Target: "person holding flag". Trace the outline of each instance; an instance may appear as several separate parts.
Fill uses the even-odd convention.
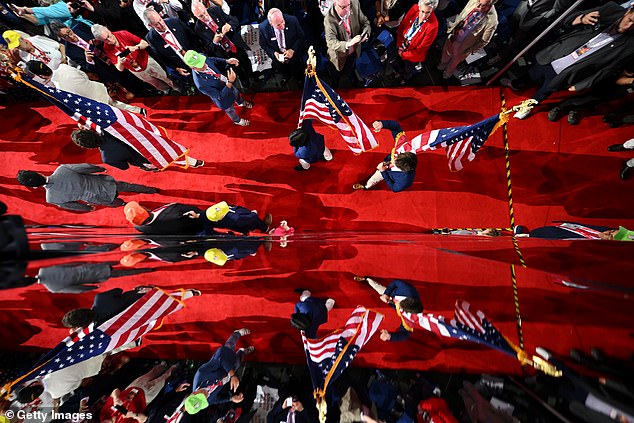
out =
[[[401,152],[397,154],[393,152],[386,157],[383,162],[379,163],[374,174],[369,178],[365,184],[358,183],[353,185],[353,190],[368,190],[382,181],[385,181],[389,188],[394,192],[399,192],[408,188],[413,184],[418,160],[414,152]],[[383,128],[391,130],[396,144],[407,142],[405,134],[398,122],[389,120],[373,121],[373,127],[375,132],[380,132]]]
[[[226,60],[212,57],[207,57],[193,50],[188,50],[184,56],[184,61],[193,71],[193,76],[194,82],[199,91],[211,98],[218,107],[225,112],[230,119],[237,125],[242,126],[248,126],[250,121],[239,117],[234,107],[234,103],[239,106],[248,109],[252,108],[253,104],[243,99],[240,93],[234,86],[237,76],[235,72],[229,65],[235,66],[239,66],[239,59],[231,58]]]
[[[393,280],[387,287],[380,284],[376,281],[366,276],[354,276],[355,281],[368,283],[380,296],[380,300],[395,308],[397,314],[401,320],[401,324],[398,331],[392,332],[382,329],[380,335],[380,339],[384,341],[402,341],[408,339],[413,331],[411,323],[404,319],[403,313],[419,314],[423,312],[423,306],[418,291],[410,284],[398,279]]]

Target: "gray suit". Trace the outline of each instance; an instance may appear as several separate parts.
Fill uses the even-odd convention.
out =
[[[335,9],[335,4],[333,4],[324,18],[325,36],[327,47],[327,54],[330,60],[338,71],[343,70],[348,54],[348,50],[346,44],[348,37],[341,18],[337,13]],[[370,35],[371,30],[369,21],[360,9],[359,0],[351,0],[350,19],[350,28],[351,32],[350,39],[358,35],[365,34]],[[361,42],[353,47],[358,58],[361,53]]]
[[[65,209],[80,211],[91,211],[90,205],[80,203],[79,201],[95,205],[119,206],[123,205],[123,201],[118,198],[118,192],[131,192],[154,193],[156,189],[141,185],[118,182],[110,175],[96,175],[95,173],[103,172],[107,169],[102,167],[83,163],[85,164],[68,164],[60,165],[48,178],[44,187],[46,191],[46,201]]]
[[[83,263],[81,264],[73,264],[44,267],[40,268],[37,277],[40,283],[46,287],[51,293],[82,293],[98,288],[97,283],[107,281],[111,276],[112,266],[107,263]]]

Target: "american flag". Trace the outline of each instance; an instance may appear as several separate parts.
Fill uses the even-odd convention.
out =
[[[500,118],[498,114],[487,119],[470,126],[464,126],[440,129],[424,133],[415,137],[410,141],[405,140],[396,146],[395,153],[410,152],[418,153],[422,151],[433,150],[439,147],[446,148],[447,157],[450,170],[454,172],[463,169],[462,159],[466,156],[467,161],[472,161],[479,150],[484,144],[494,129]]]
[[[514,349],[500,332],[491,324],[482,311],[472,312],[470,304],[466,301],[458,300],[455,304],[454,317],[448,324],[445,320],[444,317],[421,313],[417,314],[406,313],[402,313],[403,318],[413,326],[417,326],[443,337],[454,338],[477,343],[484,345],[515,357],[517,352]]]
[[[323,82],[318,80],[316,75],[312,76],[307,75],[305,81],[298,126],[300,128],[304,119],[315,118],[327,125],[335,126],[352,152],[356,154],[371,150],[378,146],[378,142],[370,129],[350,108],[346,102],[331,88]]]
[[[358,305],[343,327],[320,339],[307,339],[303,331],[301,332],[309,370],[314,388],[325,392],[328,383],[334,381],[347,368],[361,348],[367,343],[377,330],[383,318],[381,314]]]
[[[159,128],[145,119],[143,116],[125,111],[97,101],[52,87],[45,86],[35,81],[29,80],[24,82],[27,86],[31,86],[43,94],[52,103],[63,111],[80,124],[98,132],[105,131],[136,150],[153,165],[159,169],[164,169],[174,161],[186,155],[188,149],[169,138],[164,128]]]
[[[183,308],[182,302],[176,297],[157,289],[152,289],[125,310],[95,328],[93,324],[74,333],[63,340],[51,353],[47,354],[45,359],[40,359],[41,366],[26,379],[41,377],[99,355],[106,353],[141,337],[155,327],[164,317]]]

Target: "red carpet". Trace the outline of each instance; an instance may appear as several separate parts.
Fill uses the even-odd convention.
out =
[[[160,187],[161,194],[128,196],[150,206],[176,201],[204,206],[221,199],[273,214],[275,222],[285,218],[296,230],[296,242],[234,262],[220,268],[200,258],[172,265],[154,262],[141,264],[161,270],[133,278],[111,279],[100,290],[152,283],[168,288],[186,286],[200,288],[205,295],[188,301],[188,307],[167,321],[162,329],[147,336],[139,354],[149,356],[206,358],[231,329],[245,325],[251,327],[259,361],[302,362],[301,339],[288,323],[298,287],[310,288],[315,295],[335,297],[337,304],[325,329],[335,329],[358,303],[386,312],[386,329],[398,327],[397,316],[369,290],[352,281],[352,274],[374,275],[387,283],[395,277],[410,281],[419,289],[427,311],[449,315],[457,298],[465,299],[482,311],[514,342],[518,342],[509,263],[520,264],[509,239],[451,239],[419,233],[434,227],[508,227],[509,219],[502,133],[498,131],[461,173],[450,173],[442,150],[421,155],[415,185],[396,195],[383,188],[366,192],[352,192],[351,185],[367,177],[394,144],[388,131],[380,133],[380,149],[354,157],[335,132],[316,123],[334,154],[333,162],[316,164],[306,173],[292,170],[297,163],[285,138],[296,125],[300,96],[298,92],[256,94],[250,98],[257,105],[245,115],[253,124],[245,129],[236,127],[205,97],[147,99],[150,121],[165,127],[177,141],[191,148],[191,156],[206,160],[204,168],[148,174],[137,170],[107,170],[117,179]],[[618,243],[520,240],[520,248],[529,268],[516,266],[524,341],[530,353],[538,344],[565,355],[571,347],[586,349],[597,346],[618,357],[627,358],[633,353],[631,303],[632,246]],[[626,155],[607,152],[606,146],[631,138],[631,127],[609,129],[597,116],[585,118],[580,126],[548,122],[544,112],[523,121],[512,120],[509,125],[512,181],[516,223],[535,228],[561,219],[610,226],[634,226],[634,199],[631,182],[621,182],[617,176]],[[27,222],[43,224],[77,223],[121,227],[112,232],[130,232],[121,209],[103,208],[89,214],[70,213],[45,204],[43,190],[29,191],[14,179],[19,168],[50,173],[59,163],[100,162],[99,154],[77,148],[70,140],[73,122],[51,105],[40,103],[0,108],[0,192],[11,213],[22,215]],[[473,123],[500,111],[500,92],[496,89],[431,87],[345,91],[339,93],[368,124],[377,119],[398,119],[410,137],[430,129]],[[513,359],[477,346],[440,339],[418,330],[406,344],[382,343],[377,337],[358,355],[358,364],[397,368],[520,371]],[[51,347],[65,335],[58,321],[67,309],[91,305],[92,295],[51,295],[38,285],[23,289],[0,292],[4,347]],[[52,262],[36,262],[28,268],[31,275]],[[572,281],[590,289],[568,288],[560,280]],[[507,105],[523,100],[507,91]],[[115,251],[105,256],[116,261],[124,254]],[[127,237],[103,238],[102,242],[123,241]]]

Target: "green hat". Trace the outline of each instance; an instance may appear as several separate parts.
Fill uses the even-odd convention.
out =
[[[207,57],[193,50],[189,50],[185,53],[183,61],[191,68],[202,68],[204,65]]]
[[[624,227],[620,226],[618,231],[615,233],[613,238],[614,240],[623,241],[634,241],[634,231],[629,230]]]
[[[191,395],[186,398],[184,407],[187,413],[191,415],[195,414],[209,406],[206,395],[203,393],[199,393]]]
[[[17,32],[12,30],[8,30],[4,32],[3,32],[2,36],[6,42],[9,49],[13,49],[19,46],[19,41],[21,37],[21,35]]]

